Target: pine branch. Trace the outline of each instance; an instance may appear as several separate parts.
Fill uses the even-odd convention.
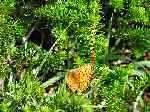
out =
[[[52,51],[55,46],[60,40],[62,38],[58,38],[49,50],[46,54],[46,55],[42,62],[41,62],[40,66],[37,67],[35,71],[35,77],[36,77],[43,66],[47,59],[52,53]],[[70,27],[73,22],[73,20],[64,31],[62,35],[59,36],[63,36],[63,35],[68,28]]]

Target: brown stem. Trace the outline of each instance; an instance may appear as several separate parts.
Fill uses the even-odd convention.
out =
[[[92,64],[93,66],[95,62],[95,58],[94,47],[92,48],[92,52],[91,56],[92,54],[91,59],[92,57],[91,61],[92,59]]]

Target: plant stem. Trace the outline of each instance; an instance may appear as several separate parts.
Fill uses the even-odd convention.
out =
[[[46,61],[49,55],[51,55],[53,49],[58,42],[59,42],[60,38],[58,38],[49,50],[46,54],[45,58],[43,60],[40,65],[40,67],[39,65],[36,69],[35,78],[37,76],[42,67]],[[73,20],[64,31],[62,35],[60,35],[61,37],[64,33],[70,26],[73,22]]]
[[[108,43],[108,48],[106,48],[105,54],[104,63],[108,63],[109,53],[109,46],[111,33],[111,30],[113,18],[113,12],[110,20],[110,23],[108,29],[108,33],[107,37]]]

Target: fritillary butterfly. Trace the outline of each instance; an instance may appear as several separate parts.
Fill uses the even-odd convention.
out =
[[[93,70],[93,65],[91,64],[88,64],[84,65],[79,68],[70,70],[68,73],[67,78],[67,84],[70,90],[74,92],[74,91],[78,91],[76,92],[81,93],[87,89],[89,85],[91,78],[92,80]]]

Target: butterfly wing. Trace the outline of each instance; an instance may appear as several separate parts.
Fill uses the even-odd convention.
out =
[[[87,64],[85,65],[84,65],[79,68],[70,70],[68,73],[67,80],[67,82],[69,89],[73,91],[78,91],[76,92],[80,93],[86,90],[87,89],[91,79],[92,79],[93,70],[92,65],[93,64]]]
[[[91,64],[87,64],[83,66],[82,66],[79,71],[80,75],[80,77],[78,91],[81,92],[85,91],[88,87],[91,79],[92,77],[92,71],[93,73],[92,65]]]
[[[75,73],[76,70],[74,68],[72,71],[71,69],[68,73],[67,78],[67,82],[68,86],[71,91],[76,91],[78,89],[79,83],[76,77],[75,76],[76,71]]]

